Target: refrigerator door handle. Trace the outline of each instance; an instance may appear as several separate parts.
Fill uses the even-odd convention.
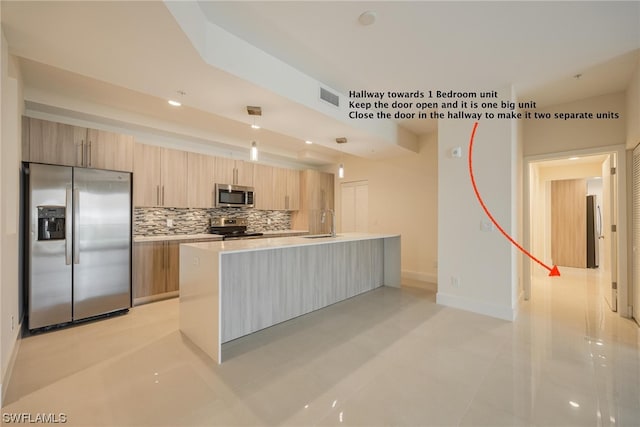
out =
[[[65,207],[66,207],[65,220],[65,264],[69,266],[72,262],[72,227],[73,221],[71,216],[72,206],[72,190],[69,186],[66,190]]]
[[[74,264],[79,264],[80,262],[79,234],[79,189],[74,187],[73,198],[73,252]]]

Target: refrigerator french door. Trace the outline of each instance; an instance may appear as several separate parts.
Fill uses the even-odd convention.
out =
[[[28,197],[28,210],[30,218],[28,228],[29,253],[28,258],[28,326],[30,330],[77,321],[128,309],[131,303],[131,177],[129,173],[41,164],[27,164],[25,167]]]

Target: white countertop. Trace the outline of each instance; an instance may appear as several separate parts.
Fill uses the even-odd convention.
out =
[[[289,247],[336,243],[363,240],[400,237],[400,234],[381,234],[359,233],[340,233],[335,237],[329,237],[309,238],[304,236],[280,237],[241,240],[237,240],[190,243],[188,245],[218,253],[226,253],[243,252],[261,250],[265,250],[282,247]]]
[[[145,242],[172,241],[179,240],[194,240],[207,239],[213,241],[218,241],[222,240],[222,236],[216,234],[204,233],[199,234],[192,234],[186,235],[182,234],[174,235],[165,235],[143,236],[134,236],[133,241],[134,243]],[[279,230],[277,231],[267,231],[263,232],[264,237],[272,235],[278,236],[292,234],[304,234],[308,233],[308,230]]]

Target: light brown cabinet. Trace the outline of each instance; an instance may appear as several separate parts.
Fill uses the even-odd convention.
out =
[[[299,209],[300,193],[300,172],[296,170],[280,168],[261,164],[255,164],[253,169],[254,175],[253,179],[255,192],[255,208],[265,210],[295,210]]]
[[[88,129],[87,134],[88,146],[86,150],[86,157],[85,166],[92,168],[133,172],[134,140],[133,136],[106,131],[93,129]]]
[[[189,152],[187,161],[188,165],[187,172],[188,201],[187,206],[190,208],[211,208],[215,206],[214,189],[214,185],[216,181],[215,172],[215,157],[207,155]]]
[[[254,208],[262,210],[269,210],[273,209],[273,188],[272,190],[273,174],[274,168],[270,166],[261,164],[255,164],[253,169],[254,175]]]
[[[65,124],[32,118],[28,118],[28,133],[27,138],[23,143],[28,144],[28,148],[23,151],[29,154],[26,161],[52,164],[68,166],[84,166],[86,139],[87,129]]]
[[[188,161],[187,152],[183,151],[147,145],[148,144],[135,143],[133,167],[134,173],[134,188],[133,193],[134,206],[140,206],[187,207],[187,179]]]
[[[216,240],[217,239],[199,239],[176,240],[152,242],[137,242],[133,244],[133,291],[134,305],[177,296],[179,292],[179,248],[181,243],[192,243]]]
[[[253,163],[240,160],[236,160],[228,158],[216,157],[215,162],[215,183],[226,184],[232,184],[246,186],[253,186],[254,182],[253,175],[254,167]]]
[[[300,206],[300,172],[296,170],[279,168],[274,168],[272,185],[273,201],[272,209],[277,210],[298,210]]]
[[[143,242],[135,243],[133,247],[133,293],[134,301],[138,299],[138,303],[160,298],[158,296],[179,290],[179,241],[164,241],[160,242]],[[167,297],[175,296],[175,294],[164,295]]]
[[[33,162],[123,171],[129,172],[133,171],[133,152],[134,142],[133,137],[107,131],[92,129],[32,118],[24,118],[23,129],[29,129],[23,136],[23,160]]]
[[[329,232],[330,228],[329,222],[321,223],[322,211],[328,209],[334,209],[334,175],[330,173],[326,173],[314,170],[305,170],[300,173],[300,209],[292,214],[292,228],[297,229],[308,230],[312,234],[316,234]]]

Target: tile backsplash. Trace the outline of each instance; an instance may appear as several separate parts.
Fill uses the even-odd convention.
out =
[[[246,217],[249,223],[248,230],[257,232],[289,230],[291,225],[291,211],[272,211],[252,209],[225,208],[211,209],[181,208],[134,208],[134,236],[197,234],[209,232],[209,218],[218,217]],[[168,220],[172,220],[172,227],[168,227]]]

